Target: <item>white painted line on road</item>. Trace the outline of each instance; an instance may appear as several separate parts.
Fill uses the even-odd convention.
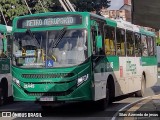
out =
[[[148,96],[146,97],[141,99],[129,104],[125,106],[115,113],[111,120],[116,120],[116,118],[120,112],[127,108],[127,107],[132,106],[132,105],[137,103],[141,101],[150,97],[151,97],[153,96]],[[160,96],[158,95],[153,95],[156,96]]]

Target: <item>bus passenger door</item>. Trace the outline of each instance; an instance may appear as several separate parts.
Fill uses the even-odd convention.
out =
[[[125,71],[126,67],[125,69],[126,63],[126,54],[125,39],[125,30],[121,28],[116,28],[116,39],[117,55],[119,58],[119,74],[117,76],[117,83],[119,84],[117,90],[118,88],[119,95],[127,94],[128,92],[128,85],[126,77],[126,69]]]
[[[98,100],[106,97],[106,78],[105,69],[106,71],[105,66],[105,55],[103,51],[102,42],[102,35],[97,31],[96,27],[92,27],[91,33],[92,49],[92,63],[94,83],[94,100]]]

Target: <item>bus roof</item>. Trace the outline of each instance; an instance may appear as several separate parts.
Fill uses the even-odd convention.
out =
[[[37,16],[42,16],[55,15],[68,14],[91,14],[93,13],[85,12],[44,12],[46,13],[42,13],[30,14],[22,16],[19,16],[14,19],[21,18],[22,18],[34,16],[36,17]]]
[[[12,31],[12,27],[10,26],[0,24],[0,32],[11,32]]]
[[[111,26],[116,27],[117,25],[116,21],[112,20],[108,18],[106,18],[103,16],[99,16],[99,15],[88,12],[48,12],[44,13],[39,13],[30,15],[20,16],[17,17],[13,20],[15,21],[20,18],[24,18],[33,16],[37,17],[35,16],[41,16],[56,15],[60,15],[65,13],[66,14],[78,14],[85,15],[89,15],[102,19],[106,21],[109,26]]]
[[[117,27],[117,22],[108,18],[106,18],[106,21],[108,25],[113,27]]]
[[[148,31],[143,28],[140,28],[140,33],[143,34],[150,36],[156,36],[154,32]]]
[[[119,20],[115,20],[117,23],[117,27],[122,28],[127,30],[131,30],[131,31],[143,34],[150,36],[156,36],[155,33],[144,29],[143,27],[132,24],[129,22],[121,20],[117,19]]]
[[[117,21],[116,19],[117,25],[117,27],[121,28],[135,32],[139,32],[139,29],[136,25],[132,24],[129,22],[118,19]]]
[[[74,16],[74,14],[89,15],[102,19],[106,21],[107,25],[114,27],[117,27],[122,28],[128,30],[132,30],[130,31],[137,32],[143,34],[145,34],[151,36],[155,36],[155,33],[150,31],[148,31],[140,27],[138,27],[135,25],[125,21],[119,19],[117,20],[113,20],[109,18],[104,18],[106,17],[101,16],[88,12],[47,12],[45,13],[39,13],[30,15],[20,16],[17,17],[12,21],[16,21],[20,18],[24,18],[33,16],[34,17],[44,16],[53,15],[69,14],[73,14]],[[2,25],[2,27],[0,25],[0,29],[2,28],[2,30],[9,31],[13,30],[11,29],[13,28],[9,26],[5,27],[4,26],[6,25]]]

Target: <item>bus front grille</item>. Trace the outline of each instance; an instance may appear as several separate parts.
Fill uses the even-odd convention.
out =
[[[74,76],[74,73],[58,73],[54,74],[22,74],[22,78],[26,78],[35,79],[48,78],[63,78],[70,77]]]
[[[73,90],[67,90],[69,91],[59,92],[31,92],[25,91],[26,94],[30,96],[65,96],[70,94]]]
[[[63,81],[51,82],[23,82],[26,84],[63,84],[67,83],[74,82],[74,80],[69,80],[67,81]]]

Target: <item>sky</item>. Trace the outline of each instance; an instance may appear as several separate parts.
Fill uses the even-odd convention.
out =
[[[111,0],[111,5],[108,9],[112,10],[116,10],[120,8],[120,6],[121,8],[124,2],[123,1],[125,0]]]

